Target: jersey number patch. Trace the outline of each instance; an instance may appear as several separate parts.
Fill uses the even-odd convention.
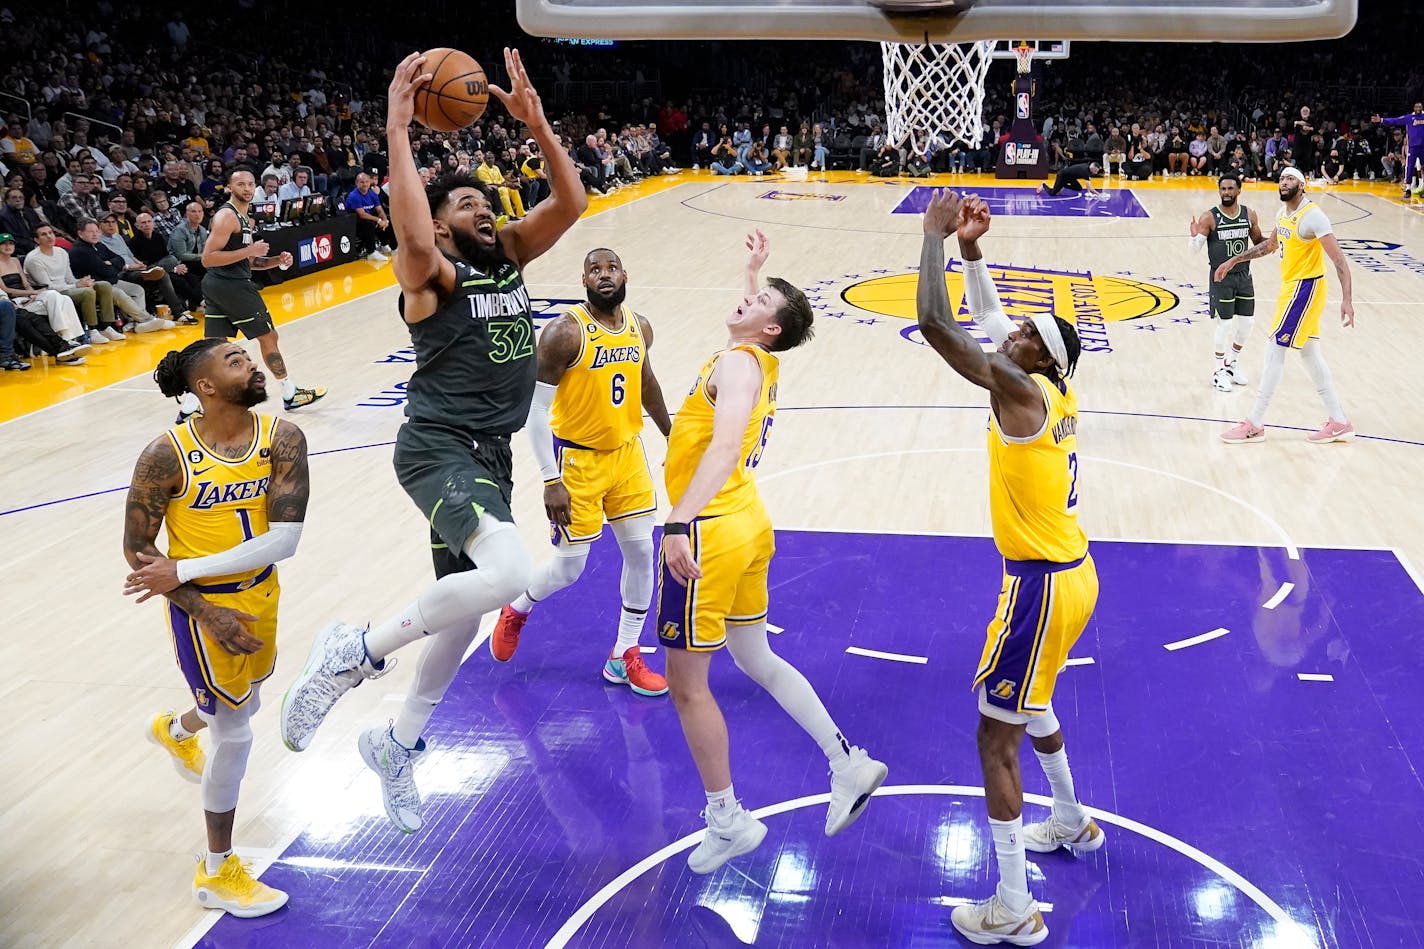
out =
[[[529,322],[522,320],[511,320],[507,321],[491,321],[488,325],[492,344],[489,357],[492,362],[500,364],[529,357],[533,353],[532,336]]]

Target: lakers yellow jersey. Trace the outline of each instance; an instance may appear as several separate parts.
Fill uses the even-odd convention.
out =
[[[1279,211],[1276,228],[1281,260],[1281,276],[1283,281],[1294,281],[1323,276],[1326,272],[1323,248],[1318,238],[1303,239],[1299,233],[1300,220],[1307,210],[1317,206],[1311,201],[1305,201],[1292,213],[1288,213],[1284,207]]]
[[[559,439],[596,450],[611,451],[628,442],[642,430],[641,375],[646,349],[638,319],[628,306],[619,306],[623,326],[617,330],[611,330],[593,318],[584,305],[578,304],[567,311],[580,325],[582,343],[578,356],[559,381],[551,407],[550,428]]]
[[[763,375],[760,394],[743,435],[740,461],[718,493],[700,512],[700,516],[719,516],[742,510],[758,499],[752,472],[761,459],[774,418],[779,364],[776,356],[758,346],[742,345],[733,348],[752,353],[760,365]],[[674,505],[679,501],[712,437],[715,402],[705,387],[718,359],[731,349],[715,353],[704,365],[694,385],[676,415],[670,436],[665,466],[665,482],[670,500]]]
[[[254,414],[252,446],[241,458],[224,458],[202,442],[191,419],[167,432],[182,461],[184,479],[181,492],[169,501],[164,518],[169,542],[168,557],[187,559],[219,553],[268,530],[267,493],[271,472],[271,446],[277,418]],[[204,578],[202,583],[211,584],[248,580],[266,567],[218,578]]]
[[[1042,391],[1048,414],[1041,432],[1021,439],[1003,434],[991,411],[988,438],[990,503],[993,537],[1002,556],[1009,560],[1038,560],[1069,564],[1087,553],[1087,540],[1077,521],[1076,397],[1066,382],[1054,383],[1037,373],[1030,375]]]

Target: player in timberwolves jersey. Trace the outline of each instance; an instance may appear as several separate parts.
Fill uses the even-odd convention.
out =
[[[1215,362],[1213,383],[1220,391],[1231,391],[1234,385],[1247,385],[1248,379],[1238,365],[1240,354],[1254,324],[1254,287],[1248,262],[1240,262],[1221,280],[1216,280],[1215,271],[1226,260],[1263,240],[1255,212],[1240,204],[1241,180],[1237,175],[1228,173],[1218,178],[1219,206],[1210,208],[1190,223],[1191,249],[1198,252],[1204,244],[1207,248],[1210,268],[1210,315],[1216,326],[1214,341]],[[1228,342],[1233,325],[1235,331],[1228,350]]]
[[[1327,293],[1325,258],[1330,257],[1341,285],[1341,324],[1346,327],[1354,326],[1351,270],[1324,211],[1305,197],[1305,177],[1297,168],[1282,169],[1277,189],[1282,203],[1271,236],[1228,259],[1215,269],[1219,280],[1236,265],[1280,250],[1282,282],[1276,317],[1271,333],[1274,345],[1269,347],[1256,402],[1247,418],[1219,436],[1230,445],[1265,441],[1264,419],[1281,376],[1287,350],[1298,349],[1329,416],[1320,429],[1306,436],[1310,442],[1320,444],[1353,439],[1355,430],[1345,414],[1320,347],[1319,324]]]
[[[239,165],[229,172],[227,190],[230,198],[214,212],[210,233],[201,256],[205,270],[202,282],[205,304],[204,336],[214,338],[234,338],[240,335],[257,341],[266,367],[280,383],[284,407],[290,411],[316,402],[326,394],[325,387],[301,388],[292,381],[278,346],[278,337],[273,320],[251,276],[253,269],[262,270],[291,265],[293,259],[290,253],[268,256],[269,244],[255,239],[248,211],[257,186],[252,169]],[[179,422],[198,409],[196,395],[186,392],[180,400]]]
[[[139,458],[128,494],[123,544],[131,568],[124,593],[139,594],[139,602],[162,594],[174,652],[196,705],[179,715],[164,711],[147,723],[146,736],[168,752],[181,776],[200,784],[207,831],[207,852],[197,865],[192,891],[200,904],[245,917],[266,915],[286,904],[287,895],[255,880],[232,852],[232,827],[253,736],[250,722],[259,705],[261,683],[272,673],[275,660],[279,587],[275,563],[294,554],[300,539],[309,491],[306,440],[292,423],[251,411],[267,398],[265,377],[241,346],[223,339],[205,338],[164,356],[153,375],[165,397],[196,393],[203,412],[152,441]],[[165,557],[155,544],[160,527],[166,528],[169,546]],[[196,733],[208,729],[208,753],[202,752]]]
[[[1034,945],[1047,937],[1047,928],[1027,886],[1025,848],[1043,853],[1058,849],[1093,850],[1102,845],[1105,835],[1077,801],[1052,698],[1057,677],[1096,606],[1098,583],[1087,540],[1077,521],[1076,398],[1068,382],[1082,348],[1073,325],[1048,313],[1014,324],[1005,316],[977,243],[991,223],[988,205],[972,194],[962,202],[950,192],[940,191],[926,209],[917,298],[919,325],[925,339],[960,376],[989,391],[988,451],[992,531],[1004,568],[999,601],[973,681],[980,713],[977,741],[1000,880],[995,894],[986,902],[956,907],[950,917],[955,928],[976,944]],[[1053,790],[1053,811],[1045,821],[1024,826],[1019,751],[1026,731]],[[963,265],[966,302],[977,325],[999,346],[990,354],[954,319],[945,282],[944,240],[956,231]]]
[[[401,287],[400,311],[416,352],[417,367],[407,386],[407,421],[398,432],[393,460],[398,480],[428,522],[437,581],[400,612],[367,629],[336,622],[319,631],[306,664],[283,699],[282,729],[287,746],[302,751],[336,700],[350,688],[384,671],[385,657],[413,642],[426,640],[414,681],[394,724],[365,731],[358,745],[363,758],[380,778],[387,814],[399,829],[412,833],[421,827],[421,802],[413,776],[413,762],[426,748],[421,733],[451,683],[485,613],[509,603],[529,586],[533,566],[511,518],[512,467],[510,436],[526,423],[536,379],[533,321],[521,269],[548,250],[577,220],[588,204],[572,161],[560,146],[517,52],[505,49],[510,92],[490,84],[516,123],[525,123],[547,157],[553,194],[522,219],[496,232],[495,214],[486,188],[468,174],[452,173],[423,186],[409,140],[416,87],[430,80],[423,57],[412,53],[397,68],[389,88],[387,130],[389,144],[391,219],[400,246],[392,267]]]
[[[767,640],[768,570],[774,551],[774,532],[751,474],[763,456],[775,414],[779,367],[777,353],[791,349],[811,338],[813,313],[802,291],[777,277],[761,285],[758,277],[770,248],[759,230],[747,238],[746,293],[726,319],[729,343],[706,361],[674,420],[665,465],[666,488],[673,507],[663,529],[656,629],[667,654],[667,679],[687,742],[705,789],[707,832],[688,858],[688,866],[696,873],[710,873],[730,859],[757,848],[768,828],[739,805],[733,788],[726,723],[707,682],[712,654],[726,646],[739,668],[768,692],[825,753],[831,765],[831,799],[825,823],[826,836],[838,834],[856,820],[886,776],[887,768],[845,740],[812,686],[797,669],[771,651]]]
[[[624,304],[628,277],[616,252],[600,247],[586,254],[582,278],[588,303],[575,306],[542,329],[538,345],[538,379],[528,421],[531,445],[544,480],[544,501],[555,549],[554,557],[537,569],[528,590],[503,610],[489,643],[493,656],[508,662],[517,647],[520,633],[535,604],[577,581],[586,563],[590,544],[600,536],[605,518],[611,526],[622,555],[621,610],[616,641],[601,670],[606,681],[627,685],[637,694],[656,697],[668,691],[665,679],[648,668],[640,652],[639,639],[654,588],[652,528],[657,505],[652,479],[640,436],[645,408],[665,437],[672,425],[648,355],[653,339],[651,324]]]

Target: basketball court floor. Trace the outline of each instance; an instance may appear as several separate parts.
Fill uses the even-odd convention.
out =
[[[96,351],[86,368],[47,368],[0,378],[0,548],[8,623],[0,711],[10,723],[0,784],[0,941],[13,946],[952,946],[951,907],[989,894],[994,864],[973,737],[978,715],[969,685],[1001,570],[988,532],[983,393],[956,377],[917,337],[913,308],[925,183],[840,173],[803,182],[681,174],[603,199],[527,276],[546,317],[580,298],[580,259],[598,245],[619,251],[630,276],[628,302],[654,323],[653,364],[674,410],[706,357],[725,341],[721,319],[740,297],[745,233],[760,227],[772,241],[767,270],[807,288],[817,312],[817,338],[783,358],[777,423],[757,479],[778,529],[770,618],[776,646],[816,685],[846,736],[889,764],[890,777],[859,823],[834,840],[821,834],[828,783],[822,754],[725,656],[714,662],[714,685],[729,721],[737,793],[771,828],[760,849],[703,878],[686,869],[704,798],[671,705],[604,684],[599,671],[616,626],[618,554],[605,537],[582,580],[536,612],[513,663],[497,667],[480,640],[431,724],[417,777],[427,803],[426,828],[408,837],[389,826],[355,737],[398,711],[415,659],[347,696],[303,755],[280,745],[275,708],[317,629],[332,618],[366,623],[404,604],[431,579],[425,524],[397,485],[389,462],[412,361],[387,267],[361,263],[267,291],[297,381],[330,386],[328,399],[295,415],[312,448],[312,500],[300,553],[284,565],[279,669],[266,686],[234,839],[291,903],[259,921],[205,914],[187,892],[203,835],[198,794],[142,736],[148,716],[187,703],[158,606],[123,599],[122,494],[137,454],[174,416],[147,376],[160,353],[197,335],[176,331]],[[1056,946],[1407,946],[1424,944],[1417,904],[1424,873],[1414,849],[1424,830],[1419,669],[1424,667],[1424,509],[1418,495],[1424,436],[1415,354],[1424,272],[1424,214],[1381,184],[1311,187],[1352,261],[1357,327],[1342,330],[1334,273],[1321,336],[1358,438],[1350,444],[1308,445],[1325,414],[1298,359],[1289,359],[1262,445],[1226,446],[1216,438],[1251,406],[1280,278],[1273,258],[1253,263],[1259,318],[1243,362],[1253,384],[1226,394],[1213,389],[1206,257],[1187,250],[1187,221],[1216,201],[1210,179],[1108,184],[1109,201],[1043,197],[986,176],[941,176],[932,182],[989,195],[996,219],[983,247],[1011,315],[1049,311],[1076,321],[1085,346],[1078,370],[1081,516],[1098,564],[1103,596],[1055,696],[1079,790],[1109,837],[1089,856],[1031,855],[1030,878]],[[523,436],[516,437],[515,513],[530,549],[547,549],[538,479]],[[1046,813],[1048,784],[1025,753],[1026,820]],[[1280,202],[1272,185],[1248,185],[1243,198],[1268,227]],[[644,440],[655,466],[665,446],[651,425]],[[956,304],[962,289],[954,259],[947,277]]]

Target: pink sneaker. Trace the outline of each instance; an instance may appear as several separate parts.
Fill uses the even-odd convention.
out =
[[[1244,420],[1219,436],[1223,442],[1234,444],[1256,443],[1263,442],[1267,437],[1263,426],[1252,426],[1249,420]]]
[[[1343,442],[1352,439],[1356,434],[1353,425],[1347,422],[1343,423],[1328,419],[1319,430],[1306,436],[1311,443],[1321,444],[1338,441]]]

